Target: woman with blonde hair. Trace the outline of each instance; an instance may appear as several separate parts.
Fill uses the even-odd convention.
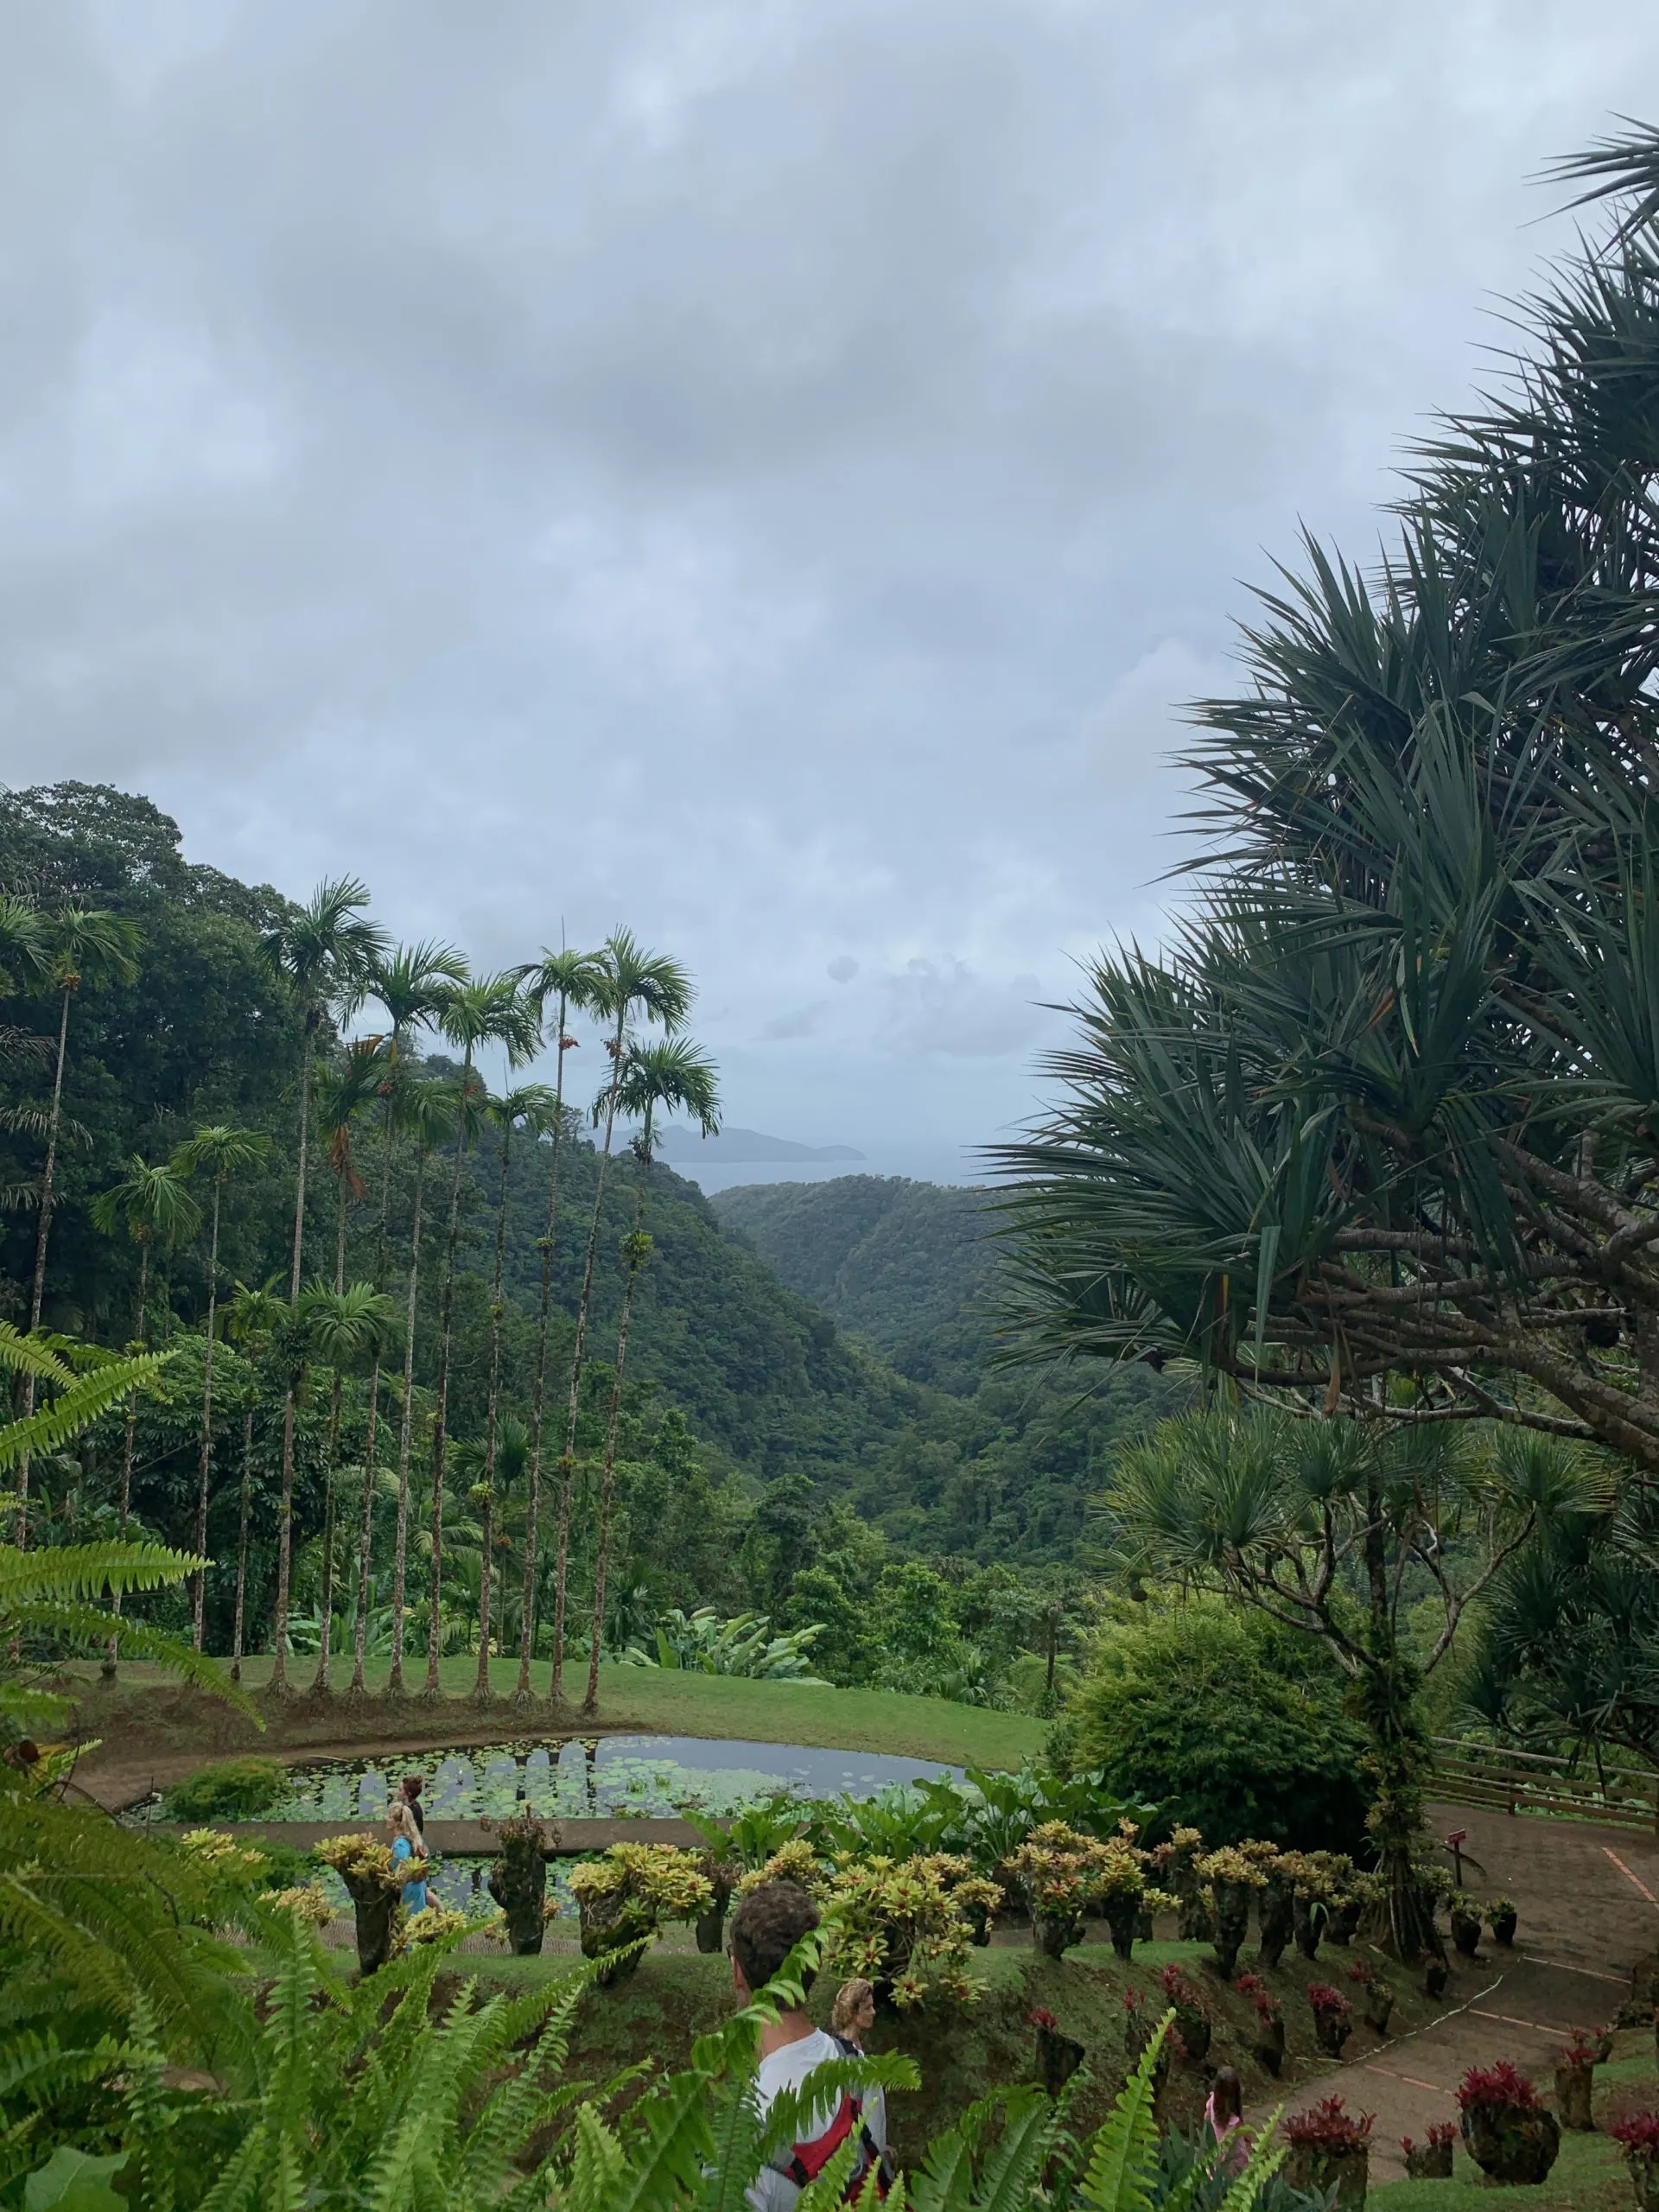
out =
[[[410,1862],[410,1878],[405,1880],[401,1893],[401,1904],[411,1913],[424,1910],[428,1903],[426,1886],[427,1858],[423,1840],[410,1804],[399,1795],[387,1806],[386,1822],[392,1858],[397,1863]]]
[[[875,2012],[874,1991],[871,1981],[859,1976],[842,1984],[832,2005],[830,2032],[860,2055],[863,2055],[864,2039],[873,2027]]]

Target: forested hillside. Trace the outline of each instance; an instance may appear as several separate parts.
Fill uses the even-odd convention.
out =
[[[860,1484],[861,1508],[890,1535],[920,1548],[1058,1562],[1072,1560],[1087,1535],[1088,1500],[1102,1488],[1112,1443],[1183,1404],[1185,1386],[1137,1364],[1098,1372],[1084,1398],[1061,1380],[994,1364],[997,1216],[994,1192],[849,1175],[815,1183],[738,1186],[715,1196],[711,1205],[735,1242],[757,1252],[791,1288],[810,1298],[838,1325],[930,1393],[903,1448],[887,1456],[876,1478]]]

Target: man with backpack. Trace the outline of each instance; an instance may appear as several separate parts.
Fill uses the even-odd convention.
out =
[[[804,2123],[802,2138],[776,2155],[747,2193],[753,2212],[793,2212],[798,2196],[851,2136],[857,2145],[845,2197],[874,2205],[886,2192],[887,2127],[884,2096],[879,2088],[828,2096]],[[780,1880],[761,1885],[742,1898],[732,1919],[730,1936],[734,1986],[745,2005],[773,1978],[796,1944],[819,1924],[819,1913],[810,1897],[796,1884]],[[804,2009],[783,2010],[761,2030],[755,2093],[762,2119],[779,2095],[802,2088],[815,2069],[826,2063],[858,2055],[855,2044],[817,2028]]]

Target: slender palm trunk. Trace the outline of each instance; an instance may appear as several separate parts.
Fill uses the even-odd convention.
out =
[[[48,1119],[48,1146],[41,1179],[34,1270],[31,1291],[29,1328],[32,1332],[39,1329],[42,1308],[56,1154],[60,1120],[61,1097],[67,1052],[67,1035],[72,991],[67,985],[63,988],[52,1100]],[[19,1463],[16,1478],[17,1511],[16,1543],[20,1550],[27,1548],[27,1515],[31,1461],[26,1454]],[[29,1419],[35,1412],[35,1379],[32,1373],[24,1375],[21,1418]]]
[[[564,996],[560,1001],[556,1054],[556,1102],[546,1232],[542,1243],[542,1272],[538,1319],[537,1351],[532,1407],[532,1438],[528,1480],[518,1676],[513,1702],[525,1707],[531,1702],[531,1663],[534,1643],[538,1557],[538,1502],[552,1275],[556,1248],[560,1154],[563,1128],[563,1072],[565,1051],[564,1027],[568,1009]]]
[[[609,1544],[613,1507],[615,1454],[632,1300],[647,1249],[643,1232],[650,1141],[650,1116],[647,1113],[640,1158],[633,1232],[628,1241],[626,1270],[616,1352],[613,1387],[608,1412],[601,1491],[600,1516],[588,1683],[582,1712],[589,1716],[597,1711],[599,1673],[604,1623]]]
[[[118,1541],[125,1541],[129,1517],[132,1468],[134,1461],[137,1394],[136,1389],[129,1392],[127,1400],[123,1463],[118,1500]],[[141,1272],[136,1336],[140,1352],[147,1346],[147,1304],[151,1240],[146,1236],[141,1242]],[[114,1677],[117,1669],[118,1637],[112,1634],[108,1640],[100,1673],[106,1681]],[[111,1609],[118,1619],[122,1611],[122,1592],[118,1588],[111,1592]]]
[[[555,1580],[554,1648],[550,1685],[550,1700],[561,1698],[570,1522],[579,1400],[595,1258],[621,1073],[626,1012],[619,1012],[614,1036],[608,1045],[613,1067],[607,1091],[604,1140],[599,1162],[594,1203],[586,1252],[569,1386],[565,1444],[560,1464],[561,1485]]]
[[[274,1694],[289,1690],[286,1664],[290,1577],[292,1510],[295,1470],[295,1434],[297,1396],[301,1377],[290,1374],[285,1393],[282,1456],[282,1489],[278,1518],[278,1567],[274,1624],[274,1656],[270,1688]]]
[[[334,1372],[325,1463],[325,1505],[321,1591],[320,1605],[318,1665],[311,1689],[314,1695],[326,1694],[329,1688],[334,1577],[337,1468],[344,1379],[337,1365]],[[340,1297],[344,1288],[348,1179],[343,1173],[339,1179],[334,1292]]]
[[[211,1469],[213,1363],[216,1319],[217,1260],[223,1178],[220,1174],[214,1180],[210,1248],[201,1434],[200,1446],[198,1497],[194,1545],[198,1555],[205,1558]],[[193,1643],[196,1651],[204,1649],[205,1567],[198,1569],[193,1581]]]
[[[359,1533],[353,1645],[353,1672],[347,1696],[354,1699],[365,1695],[365,1666],[372,1566],[375,1458],[378,1446],[378,1420],[381,1360],[377,1351],[370,1382],[364,1456],[364,1486]],[[386,1261],[391,1148],[391,1132],[389,1115],[384,1135],[383,1171],[374,1280],[377,1291],[384,1287]]]
[[[449,1203],[445,1268],[441,1300],[440,1357],[434,1421],[430,1523],[430,1578],[427,1668],[423,1694],[435,1699],[442,1695],[440,1675],[443,1485],[447,1440],[447,1407],[452,1343],[453,1294],[458,1241],[459,1199],[464,1166],[466,1136],[466,1109],[472,1072],[470,1047],[463,1063],[461,1109]]]
[[[481,1555],[480,1657],[474,1696],[474,1702],[489,1702],[493,1696],[489,1680],[493,1488],[499,1398],[503,1278],[512,1127],[509,1120],[503,1124],[493,1286],[489,1380],[487,1395],[484,1483],[486,1493],[482,1516],[483,1541]]]
[[[425,1146],[417,1148],[412,1223],[398,1452],[391,1666],[387,1688],[388,1697],[404,1694],[404,1655],[414,1357],[425,1175],[429,1154]]]
[[[289,1300],[298,1299],[302,1278],[308,1148],[308,1114],[315,1045],[315,1033],[311,1017],[308,1016],[304,1031],[301,1087],[302,1096],[296,1175],[296,1198],[290,1274]]]
[[[240,1682],[243,1649],[251,1495],[251,1478],[254,1416],[251,1399],[245,1413],[240,1489],[238,1554],[233,1620],[231,1680]]]

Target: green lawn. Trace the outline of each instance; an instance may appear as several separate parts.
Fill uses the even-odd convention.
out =
[[[884,1691],[809,1687],[607,1664],[601,1669],[599,1719],[607,1728],[811,1745],[1009,1770],[1040,1755],[1046,1724],[1026,1716]],[[444,1661],[442,1679],[449,1705],[437,1710],[417,1704],[398,1708],[395,1732],[441,1745],[447,1731],[478,1739],[480,1723],[495,1717],[470,1705],[477,1660],[464,1656]],[[304,1739],[371,1742],[388,1732],[388,1709],[377,1702],[355,1709],[336,1696],[320,1707],[302,1696],[290,1725],[276,1732],[290,1746]],[[581,1726],[574,1711],[551,1722],[545,1705],[521,1718],[506,1704],[517,1681],[517,1661],[493,1662],[491,1685],[499,1699],[501,1735]],[[146,1695],[166,1680],[148,1668],[124,1668],[118,1700],[142,1726]],[[115,1749],[120,1723],[92,1679],[84,1715]],[[245,1662],[244,1687],[257,1696],[269,1681],[270,1660],[263,1656]],[[302,1659],[289,1675],[302,1691],[308,1685],[313,1662]],[[385,1662],[368,1669],[371,1690],[385,1688]],[[544,1688],[547,1671],[537,1665],[537,1688]]]

